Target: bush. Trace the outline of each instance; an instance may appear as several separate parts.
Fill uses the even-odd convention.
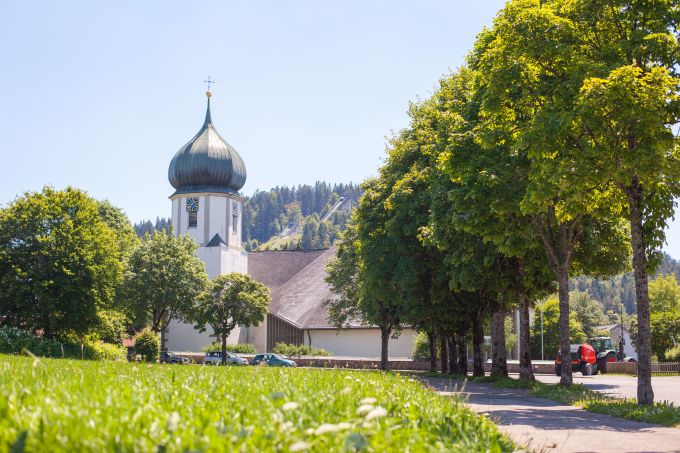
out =
[[[320,348],[316,348],[311,346],[305,345],[297,345],[282,343],[277,343],[273,349],[273,352],[287,356],[329,356],[332,354],[330,352]]]
[[[680,362],[680,345],[679,345],[669,349],[665,352],[665,361],[668,362]]]
[[[412,353],[412,359],[430,359],[430,346],[428,337],[425,332],[418,332],[415,338]],[[438,348],[436,348],[437,358],[438,356]]]
[[[102,310],[97,313],[98,319],[98,324],[92,331],[93,336],[106,343],[122,345],[122,340],[126,337],[127,331],[127,326],[129,322],[127,316],[120,312],[113,310]]]
[[[244,343],[246,344],[227,344],[226,349],[230,352],[240,354],[256,354],[256,348],[251,344]],[[203,347],[201,351],[206,352],[221,351],[221,343],[215,343]]]
[[[23,354],[25,350],[36,356],[58,358],[70,358],[94,360],[124,360],[126,356],[125,349],[119,346],[95,341],[87,341],[82,344],[73,342],[61,343],[55,340],[39,337],[29,332],[11,327],[2,327],[0,331],[0,353],[16,355]]]
[[[146,362],[156,362],[159,357],[160,351],[160,339],[157,333],[150,330],[147,327],[138,333],[135,338],[135,353],[141,355]]]

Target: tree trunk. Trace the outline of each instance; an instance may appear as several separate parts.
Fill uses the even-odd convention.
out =
[[[448,343],[447,347],[449,356],[448,363],[449,367],[448,372],[454,375],[460,374],[458,359],[458,351],[456,339],[455,334],[451,333],[448,337]]]
[[[221,344],[222,356],[221,361],[222,359],[222,365],[226,365],[227,363],[227,353],[226,355],[227,349],[226,350],[227,340],[227,335],[223,333],[221,336]]]
[[[380,370],[389,370],[388,351],[389,338],[391,331],[391,327],[381,327],[381,361]]]
[[[440,365],[442,373],[446,373],[448,369],[448,349],[447,338],[443,331],[440,335]]]
[[[645,405],[651,405],[654,401],[654,394],[651,379],[651,344],[649,294],[648,289],[647,259],[643,233],[643,188],[636,176],[627,192],[629,205],[632,246],[638,323],[637,344],[638,361],[637,366],[637,392],[638,404]]]
[[[458,339],[458,365],[460,374],[467,377],[468,369],[467,344],[467,331],[468,329],[466,325],[464,325],[459,328]]]
[[[492,361],[491,376],[498,377],[508,377],[507,356],[507,352],[505,342],[505,322],[506,314],[505,310],[499,310],[493,313],[492,318],[491,334],[492,338]]]
[[[560,268],[558,284],[559,308],[559,323],[560,345],[559,343],[561,363],[562,363],[560,385],[569,386],[573,383],[572,374],[570,346],[570,336],[569,315],[570,311],[569,304],[569,287],[568,270],[567,266],[563,265]]]
[[[523,290],[519,290],[518,296],[520,303],[520,315],[519,338],[520,347],[519,364],[519,376],[521,380],[535,381],[535,377],[533,373],[530,349],[530,335],[529,312],[529,299]]]
[[[436,340],[435,336],[433,332],[428,332],[427,335],[429,344],[430,358],[430,371],[435,373],[437,369],[436,358],[436,346],[435,342]]]
[[[473,346],[473,376],[485,376],[483,361],[483,351],[484,335],[482,315],[480,311],[473,316],[472,326]]]

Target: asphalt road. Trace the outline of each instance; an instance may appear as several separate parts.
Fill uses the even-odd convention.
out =
[[[577,452],[599,452],[603,453],[638,452],[680,452],[680,429],[666,427],[616,418],[606,415],[589,412],[573,406],[566,406],[550,400],[530,396],[527,391],[519,389],[505,389],[486,384],[472,383],[468,382],[461,390],[461,381],[452,381],[445,378],[422,378],[425,381],[442,395],[452,395],[460,392],[467,400],[467,405],[474,411],[488,416],[521,447],[526,447],[529,451],[566,453]]]
[[[582,376],[579,372],[573,374],[575,383],[579,383],[593,390],[618,397],[633,398],[637,398],[637,378],[634,376],[599,374],[594,376]],[[651,379],[656,401],[668,401],[680,406],[680,376],[655,376]],[[559,382],[560,378],[553,375],[536,375],[537,380],[541,382],[554,384]]]

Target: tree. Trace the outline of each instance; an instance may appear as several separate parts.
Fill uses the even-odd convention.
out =
[[[180,319],[189,313],[200,294],[205,290],[208,280],[204,264],[195,254],[198,244],[188,236],[175,236],[162,232],[156,232],[152,235],[146,235],[130,256],[124,280],[124,297],[128,310],[132,315],[138,327],[148,326],[155,332],[161,332],[161,346],[164,350],[164,333],[172,319]]]
[[[606,324],[607,320],[602,308],[602,305],[590,297],[590,293],[577,291],[570,291],[570,310],[574,317],[579,323],[586,337],[591,338],[595,336],[596,332],[595,327]]]
[[[662,275],[651,281],[649,286],[650,308],[652,313],[661,312],[667,312],[680,311],[680,286],[674,274],[664,276]]]
[[[559,317],[560,310],[558,297],[552,294],[543,304],[543,333],[544,355],[548,358],[556,357],[558,350],[560,340]],[[570,343],[582,343],[586,341],[587,337],[583,330],[581,325],[574,315],[574,313],[570,313]],[[539,316],[535,316],[533,326],[531,330],[531,336],[532,354],[538,357],[541,355],[541,332]]]
[[[190,312],[188,318],[196,323],[195,327],[204,333],[208,324],[213,328],[215,335],[220,336],[222,351],[222,364],[227,365],[227,337],[236,326],[250,327],[259,325],[264,319],[268,311],[270,296],[268,287],[262,283],[252,279],[246,275],[238,273],[231,273],[224,275],[220,275],[209,284],[209,289],[199,298],[198,302]]]
[[[566,10],[582,18],[589,16],[587,4],[599,2],[571,2],[555,0],[545,2],[527,1],[509,2],[497,17],[492,28],[480,34],[470,60],[470,66],[481,75],[485,88],[484,101],[482,105],[483,127],[492,144],[495,140],[508,141],[512,154],[525,156],[529,166],[526,171],[527,181],[520,206],[522,213],[528,217],[541,244],[558,285],[560,308],[560,348],[563,361],[569,361],[569,276],[581,272],[597,275],[612,275],[626,266],[629,245],[625,241],[626,232],[620,220],[622,204],[608,196],[612,189],[593,183],[592,179],[575,169],[589,165],[589,160],[582,155],[576,145],[582,134],[570,127],[580,83],[572,78],[582,75],[587,68],[577,69],[584,50],[573,44],[581,39],[577,28],[563,15]],[[562,367],[561,384],[570,386],[572,379],[570,367]]]
[[[120,253],[121,258],[126,261],[129,256],[138,244],[139,240],[134,227],[125,213],[122,209],[113,205],[107,200],[97,201],[99,215],[107,226],[114,232]]]
[[[41,192],[26,193],[0,211],[0,314],[0,324],[32,331],[49,338],[63,339],[72,334],[81,337],[98,323],[97,313],[100,308],[109,307],[113,303],[115,291],[121,280],[122,270],[121,252],[115,235],[99,214],[97,202],[82,191],[69,187],[61,191],[46,186]]]

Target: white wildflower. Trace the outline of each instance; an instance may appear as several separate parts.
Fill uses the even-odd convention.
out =
[[[325,423],[321,425],[315,430],[315,435],[319,435],[336,432],[348,429],[352,426],[350,424],[345,422],[346,423],[333,424],[329,424]]]
[[[356,413],[360,415],[371,411],[374,407],[372,404],[363,404],[357,408]]]
[[[363,404],[375,404],[377,401],[377,399],[372,397],[366,397],[360,401],[362,405]]]
[[[296,410],[299,406],[300,405],[296,402],[287,402],[280,408],[284,411],[291,411]]]
[[[387,415],[387,410],[383,408],[378,406],[371,410],[366,416],[366,421],[369,421],[374,419],[383,417]]]
[[[345,387],[339,392],[343,395],[347,395],[351,393],[352,391],[353,390],[349,387]]]
[[[289,446],[289,451],[294,452],[306,451],[310,448],[310,444],[306,442],[302,441],[299,441],[294,443]]]

